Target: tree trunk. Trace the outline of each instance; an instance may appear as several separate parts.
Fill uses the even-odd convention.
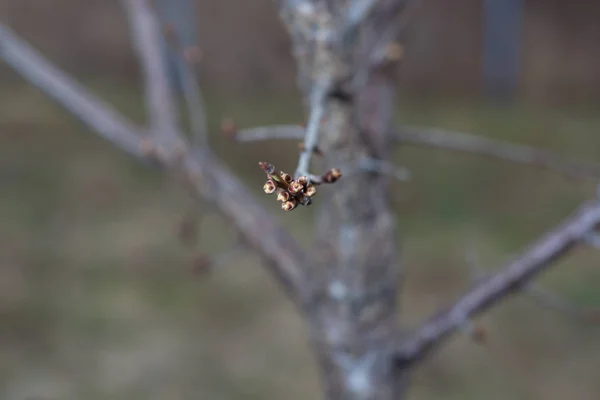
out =
[[[344,178],[333,187],[327,199],[319,199],[323,204],[319,217],[319,229],[315,250],[318,261],[314,275],[322,285],[317,308],[310,311],[313,333],[312,338],[319,362],[328,399],[371,399],[384,400],[401,398],[406,384],[396,373],[389,358],[390,349],[398,338],[396,305],[399,271],[394,226],[395,222],[388,203],[388,176],[356,169],[361,157],[382,160],[388,159],[391,128],[395,104],[395,92],[392,69],[377,69],[352,100],[338,101],[331,105],[325,134],[328,140],[327,162],[332,166],[348,165]]]

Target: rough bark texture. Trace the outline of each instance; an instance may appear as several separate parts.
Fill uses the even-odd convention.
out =
[[[318,261],[316,266],[321,288],[319,307],[312,312],[313,338],[321,365],[328,398],[333,399],[398,399],[403,385],[393,372],[388,352],[398,336],[396,305],[399,269],[397,260],[394,219],[389,209],[386,197],[388,177],[367,172],[358,172],[340,181],[319,214],[319,227],[315,252]],[[388,142],[391,131],[391,120],[393,105],[393,85],[388,71],[381,71],[374,75],[359,93],[354,104],[334,104],[338,118],[345,124],[331,128],[339,130],[339,142],[332,145],[339,147],[328,160],[333,165],[342,165],[366,155],[386,160],[388,146],[372,144]],[[361,122],[360,127],[351,120],[357,116]]]

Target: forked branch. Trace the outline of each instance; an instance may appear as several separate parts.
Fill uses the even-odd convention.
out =
[[[478,284],[460,298],[451,306],[431,318],[418,328],[414,336],[402,342],[397,351],[395,359],[400,367],[404,367],[422,359],[454,332],[466,324],[469,320],[497,303],[512,293],[520,290],[529,283],[531,279],[544,271],[552,265],[554,261],[565,255],[579,243],[583,242],[588,235],[600,226],[600,201],[597,200],[586,204],[560,225],[540,238],[526,249],[522,254],[496,273]]]
[[[103,137],[130,154],[142,160],[152,160],[160,166],[170,168],[182,173],[194,190],[199,194],[215,202],[221,212],[231,219],[246,239],[248,244],[257,249],[267,262],[266,266],[288,293],[295,303],[302,304],[308,301],[312,289],[307,280],[305,267],[307,263],[305,254],[294,239],[283,229],[277,225],[271,216],[251,197],[248,189],[232,175],[207,148],[194,155],[189,149],[160,150],[160,145],[153,142],[144,130],[136,126],[67,75],[52,65],[9,29],[0,24],[0,57],[25,79],[38,87]]]
[[[150,129],[153,136],[161,141],[163,145],[174,146],[180,138],[177,133],[177,124],[176,111],[166,65],[160,46],[161,40],[159,22],[147,0],[123,0],[123,5],[129,20],[132,33],[132,42],[137,53],[144,76],[144,85],[146,92],[147,112],[150,123]]]

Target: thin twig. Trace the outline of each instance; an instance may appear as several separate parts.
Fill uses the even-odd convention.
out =
[[[276,126],[270,126],[250,128],[235,132],[235,140],[241,142],[247,142],[271,140],[301,140],[305,137],[305,132],[304,128],[298,125],[278,125]]]
[[[208,146],[208,128],[205,104],[202,92],[193,69],[189,63],[185,59],[181,62],[177,63],[180,75],[183,77],[183,90],[186,103],[189,121],[193,139],[191,144],[198,146]]]
[[[315,87],[311,96],[311,103],[310,114],[304,140],[304,151],[301,152],[295,174],[296,178],[300,176],[308,176],[311,157],[318,143],[322,120],[325,114],[325,110],[327,97],[330,87],[328,83],[320,84]]]
[[[168,35],[167,39],[178,59],[176,63],[178,73],[182,79],[182,87],[186,103],[188,117],[192,134],[192,144],[198,146],[208,146],[208,125],[204,97],[195,72],[194,63],[182,42],[175,29],[171,29]],[[168,28],[167,24],[162,22],[163,27]]]
[[[476,285],[452,305],[436,314],[417,329],[413,336],[401,342],[397,350],[396,357],[399,366],[403,368],[422,359],[460,327],[464,322],[481,313],[524,286],[534,277],[550,267],[557,259],[566,254],[582,241],[588,233],[600,225],[600,201],[594,201],[584,205],[557,227],[544,235],[525,250],[522,254],[493,275]]]
[[[600,177],[600,165],[565,159],[549,151],[529,146],[510,143],[478,136],[473,134],[435,129],[423,129],[406,127],[399,130],[395,139],[402,145],[411,145],[433,147],[456,151],[466,152],[488,156],[513,162],[541,167],[568,175],[576,178],[587,177],[596,179]]]
[[[258,250],[266,261],[265,265],[272,274],[297,304],[304,304],[309,301],[313,289],[308,282],[305,268],[307,264],[306,255],[293,238],[273,220],[271,216],[249,195],[250,191],[223,166],[220,160],[205,148],[200,157],[187,151],[175,158],[166,157],[157,159],[159,165],[166,167],[176,166],[181,169],[197,192],[206,198],[213,199],[221,212],[230,219],[244,236],[248,244]],[[4,59],[13,69],[27,80],[38,87],[104,138],[110,141],[118,147],[143,160],[148,159],[147,139],[143,131],[84,88],[74,80],[52,65],[9,29],[0,24],[0,58]]]
[[[598,324],[600,321],[597,320],[596,316],[600,316],[600,307],[594,307],[590,308],[577,305],[561,296],[553,292],[538,285],[528,284],[523,290],[528,297],[537,304],[549,310],[558,312],[576,321],[588,324]]]
[[[161,139],[162,144],[171,146],[177,144],[181,138],[178,134],[176,112],[173,99],[172,90],[167,71],[165,60],[161,51],[161,33],[158,20],[152,8],[146,0],[123,0],[123,4],[130,22],[133,44],[140,60],[140,64],[144,73],[148,118],[149,116],[151,132],[155,139]]]

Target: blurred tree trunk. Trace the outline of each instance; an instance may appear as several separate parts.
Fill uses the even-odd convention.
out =
[[[359,172],[337,183],[335,191],[323,206],[319,216],[318,244],[315,251],[320,261],[317,266],[322,284],[327,289],[316,312],[315,325],[316,331],[313,337],[323,376],[328,399],[369,399],[388,400],[401,398],[406,388],[406,381],[394,367],[389,354],[398,338],[397,309],[396,304],[399,274],[395,221],[388,204],[387,197],[389,178],[381,174]],[[383,68],[373,72],[367,83],[357,91],[354,104],[338,104],[337,114],[348,119],[340,137],[341,151],[327,158],[331,165],[340,165],[349,157],[356,159],[366,156],[384,160],[388,158],[395,103],[394,68]],[[349,119],[357,115],[362,136],[355,133],[356,124]],[[368,143],[356,139],[360,136],[369,138]]]

